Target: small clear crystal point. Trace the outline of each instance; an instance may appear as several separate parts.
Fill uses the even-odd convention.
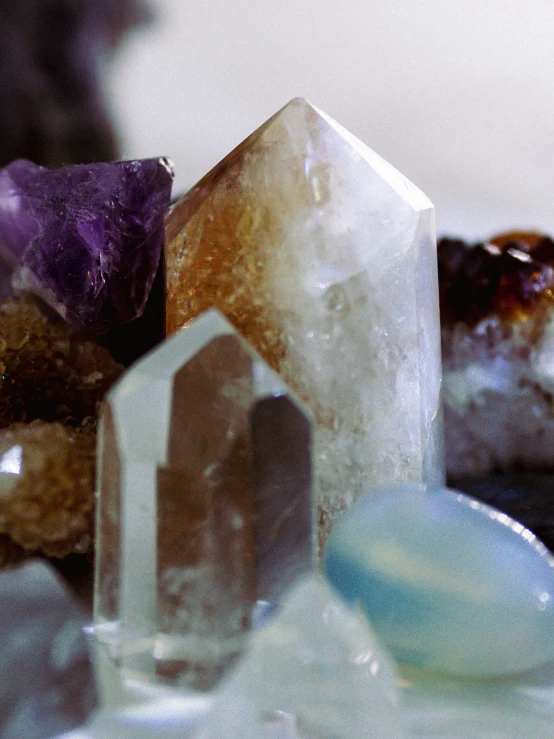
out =
[[[314,534],[311,489],[311,435],[309,418],[276,375],[216,310],[207,312],[136,365],[109,394],[101,421],[95,603],[96,634],[122,667],[151,678],[164,677],[197,688],[210,688],[241,652],[259,603],[275,604],[295,579],[314,565]]]

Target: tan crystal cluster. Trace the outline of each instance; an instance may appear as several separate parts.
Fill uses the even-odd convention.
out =
[[[14,423],[7,429],[0,430],[0,530],[9,536],[11,540],[27,550],[40,550],[50,556],[62,557],[72,552],[86,553],[90,549],[92,528],[94,465],[96,436],[92,430],[77,431],[58,422],[51,423],[36,420],[29,424]]]
[[[72,333],[61,319],[46,315],[31,298],[11,299],[0,305],[0,427],[5,427],[15,421],[29,422],[37,418],[48,421],[58,420],[76,427],[87,418],[95,419],[99,404],[106,391],[122,372],[122,367],[112,359],[111,355],[93,339]]]
[[[341,126],[304,100],[293,100],[231,153],[179,201],[167,219],[167,331],[171,334],[211,307],[217,307],[308,405],[316,420],[316,466],[319,490],[319,523],[323,542],[336,515],[377,485],[405,481],[443,481],[439,426],[440,349],[434,208],[424,194]]]
[[[123,368],[112,359],[109,353],[90,338],[71,333],[65,323],[44,313],[34,300],[10,298],[0,306],[0,534],[0,564],[20,559],[28,552],[41,551],[47,555],[61,557],[73,552],[87,552],[91,547],[94,498],[94,453],[96,437],[96,416],[101,399]]]

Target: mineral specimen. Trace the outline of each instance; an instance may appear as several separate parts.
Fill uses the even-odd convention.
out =
[[[12,298],[0,305],[0,428],[4,428],[13,422],[29,422],[37,418],[46,421],[61,421],[74,427],[95,418],[100,401],[110,386],[120,375],[123,369],[104,348],[91,339],[71,332],[62,320],[47,316],[31,298],[19,299]]]
[[[24,160],[14,162],[0,172],[0,258],[15,271],[12,281],[16,290],[35,293],[54,309],[74,328],[100,332],[113,325],[131,320],[142,312],[157,269],[164,237],[163,219],[169,205],[173,172],[166,158],[135,161],[71,166],[56,170],[47,170]]]
[[[31,298],[18,300],[10,298],[0,306],[0,515],[0,565],[22,558],[26,552],[38,550],[52,556],[64,556],[70,552],[85,552],[90,548],[92,533],[92,514],[94,499],[94,456],[96,415],[101,398],[123,369],[106,351],[89,338],[73,334],[60,318],[48,317]]]
[[[399,661],[460,676],[491,677],[527,670],[554,659],[554,558],[534,535],[508,516],[461,493],[411,484],[375,492],[358,503],[338,522],[330,539],[325,558],[325,570],[333,585],[348,601],[361,604],[377,633]]]
[[[9,535],[12,541],[29,551],[40,550],[50,556],[64,556],[72,552],[86,553],[91,546],[93,508],[94,454],[96,435],[85,427],[77,431],[58,422],[50,423],[36,420],[29,424],[14,423],[7,429],[0,430],[0,532]]]
[[[523,469],[534,470],[554,469],[554,366],[552,361],[554,341],[554,241],[534,233],[513,233],[500,236],[487,243],[470,246],[460,241],[444,238],[439,244],[439,270],[440,282],[447,470],[452,480],[468,475],[479,475]]]
[[[197,734],[198,739],[284,739],[300,737],[307,739],[397,739],[404,736],[398,710],[394,668],[361,615],[353,612],[335,596],[320,576],[312,575],[299,583],[287,597],[280,612],[271,624],[254,634],[249,651],[226,685],[215,696],[215,708]]]
[[[0,574],[0,673],[3,677],[0,686],[0,736],[4,739],[47,739],[83,723],[96,705],[97,699],[92,667],[83,631],[84,618],[50,567],[43,563],[33,562]]]
[[[310,421],[276,376],[218,312],[211,310],[138,363],[108,394],[99,437],[99,500],[97,512],[97,553],[95,599],[95,633],[122,667],[139,672],[149,678],[164,677],[202,689],[211,686],[240,652],[256,612],[277,601],[297,576],[313,566]]]
[[[167,286],[167,331],[171,333],[211,306],[218,308],[309,406],[316,420],[316,467],[318,482],[320,535],[324,540],[335,516],[371,488],[386,481],[442,481],[439,399],[440,373],[439,318],[433,207],[429,200],[399,173],[329,117],[301,99],[293,100],[231,153],[178,202],[167,219],[166,240]]]

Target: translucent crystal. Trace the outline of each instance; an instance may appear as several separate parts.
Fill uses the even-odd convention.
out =
[[[367,622],[341,602],[319,576],[311,576],[297,585],[287,598],[280,613],[269,626],[255,634],[249,651],[226,685],[216,694],[214,710],[198,733],[198,739],[338,739],[397,739],[402,736],[392,664],[379,645]]]
[[[310,407],[316,420],[316,466],[319,490],[319,521],[324,539],[334,517],[375,485],[393,481],[442,480],[442,460],[438,440],[440,361],[438,294],[433,206],[428,199],[397,171],[329,117],[300,98],[288,104],[205,176],[175,207],[166,220],[167,330],[171,333],[208,308],[217,307]]]
[[[38,295],[75,328],[101,333],[112,325],[132,320],[142,313],[157,269],[164,237],[164,216],[170,201],[173,172],[167,159],[149,159],[126,162],[94,163],[49,170],[19,159],[0,171],[0,261],[15,271],[12,281],[18,290]]]
[[[379,636],[401,662],[458,676],[486,678],[529,670],[554,659],[554,557],[532,533],[505,514],[463,494],[445,489],[428,490],[422,485],[405,485],[375,492],[352,508],[337,524],[329,541],[325,557],[325,569],[335,589],[354,604],[361,604]]]
[[[95,605],[96,632],[121,666],[150,677],[165,677],[202,688],[211,686],[241,651],[244,638],[256,615],[271,607],[299,574],[313,566],[310,421],[275,375],[218,312],[211,310],[137,364],[109,394],[101,425]]]
[[[83,630],[85,619],[52,569],[43,562],[33,562],[0,574],[0,671],[2,678],[0,685],[0,736],[4,739],[45,739],[84,723],[97,701],[92,667]]]

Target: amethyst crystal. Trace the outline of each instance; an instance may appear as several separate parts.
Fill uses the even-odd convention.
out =
[[[49,170],[20,159],[0,172],[0,256],[4,263],[4,272],[15,268],[12,282],[16,290],[35,293],[60,314],[74,328],[100,333],[111,326],[127,322],[140,315],[146,302],[159,261],[164,237],[164,217],[170,202],[173,173],[168,160],[163,158],[121,162],[70,166],[55,170]]]

